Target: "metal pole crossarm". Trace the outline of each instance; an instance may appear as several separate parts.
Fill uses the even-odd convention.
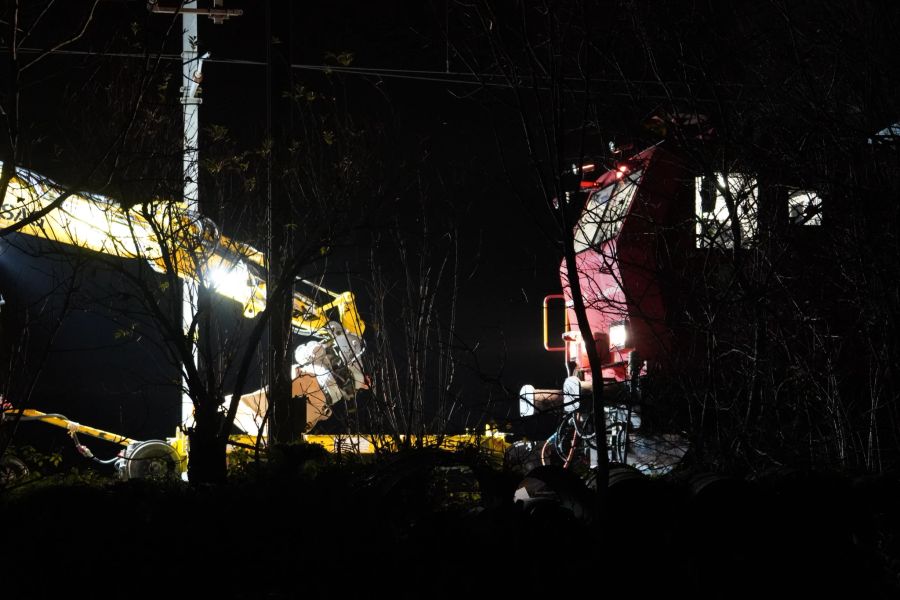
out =
[[[243,13],[243,9],[229,9],[219,8],[222,4],[217,0],[214,1],[214,8],[209,9],[193,8],[187,8],[183,6],[174,6],[170,7],[160,6],[156,0],[148,0],[148,10],[157,14],[189,14],[210,17],[214,24],[221,24],[226,20],[233,17],[241,16]]]

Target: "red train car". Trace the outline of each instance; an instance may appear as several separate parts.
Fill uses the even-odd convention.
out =
[[[733,268],[735,253],[755,244],[759,239],[760,189],[755,178],[739,173],[702,172],[682,159],[679,153],[660,143],[614,165],[611,169],[599,170],[588,164],[572,170],[581,177],[579,193],[569,194],[568,201],[581,203],[580,215],[573,232],[578,278],[594,344],[602,362],[602,383],[607,391],[605,406],[612,460],[671,466],[673,461],[636,450],[629,458],[630,431],[640,427],[641,409],[640,389],[645,379],[679,369],[697,353],[697,331],[684,327],[686,315],[697,308],[710,287],[712,267]],[[563,353],[567,377],[562,390],[537,390],[528,384],[520,393],[520,415],[528,416],[547,408],[563,407],[568,414],[578,407],[580,397],[594,385],[583,338],[577,327],[569,273],[563,260],[560,269],[561,292],[544,298],[544,345],[547,350]],[[816,194],[780,185],[786,215],[794,224],[817,225],[821,223],[821,202]],[[560,341],[551,340],[548,314],[565,304],[565,330]],[[685,444],[668,435],[663,445],[672,458],[684,455]],[[657,443],[663,439],[655,432]]]

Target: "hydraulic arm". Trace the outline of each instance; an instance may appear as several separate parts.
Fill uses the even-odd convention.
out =
[[[195,280],[212,290],[241,304],[245,318],[253,318],[266,307],[265,256],[251,246],[231,239],[221,234],[215,224],[191,211],[181,202],[155,201],[126,208],[105,197],[82,193],[69,193],[53,182],[33,172],[18,168],[8,187],[0,209],[0,228],[9,227],[48,207],[62,197],[56,208],[20,229],[22,233],[122,258],[145,260],[155,271],[174,273],[180,278]],[[322,305],[300,292],[294,291],[292,323],[296,332],[317,337],[330,337],[326,327],[332,320],[329,316],[332,310],[345,331],[360,338],[365,326],[359,316],[352,292],[335,293],[309,282],[298,280],[301,284],[328,295],[329,301]]]

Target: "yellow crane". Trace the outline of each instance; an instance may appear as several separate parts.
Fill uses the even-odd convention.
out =
[[[71,193],[43,176],[17,168],[0,206],[0,229],[32,219],[38,212],[47,212],[18,230],[24,234],[125,259],[143,260],[159,273],[176,273],[180,279],[193,279],[218,294],[238,302],[247,318],[255,318],[266,307],[265,256],[253,247],[222,235],[214,223],[190,211],[183,202],[157,201],[126,208],[105,197],[86,193]],[[292,325],[296,332],[314,338],[295,349],[292,379],[292,397],[305,398],[307,432],[318,422],[329,418],[334,404],[353,399],[357,391],[368,386],[360,358],[364,350],[362,339],[365,328],[351,292],[335,293],[307,280],[297,279],[297,285],[328,298],[324,304],[296,291],[293,297]],[[92,452],[77,440],[80,433],[122,446],[117,457],[103,462],[114,464],[123,479],[186,472],[187,440],[181,432],[166,440],[137,440],[84,425],[58,414],[48,414],[36,410],[15,408],[0,396],[0,412],[4,421],[39,421],[65,428],[82,454],[94,459]],[[508,446],[504,435],[489,425],[485,432],[428,437],[417,442],[447,449],[477,445],[500,457]],[[255,439],[261,432],[267,407],[267,388],[242,395],[234,424],[245,432],[244,441]],[[372,453],[376,447],[390,446],[390,441],[379,435],[307,435],[303,438],[332,452]],[[0,483],[4,476],[0,464]]]
[[[21,233],[122,258],[143,260],[160,273],[173,270],[180,278],[196,280],[221,295],[240,303],[246,317],[253,318],[266,307],[266,284],[260,273],[265,267],[265,256],[251,246],[222,235],[214,223],[188,210],[184,202],[156,201],[126,208],[105,197],[86,193],[70,193],[46,178],[24,169],[18,169],[10,181],[0,209],[0,228],[10,227],[43,210],[64,196],[56,208],[20,229]],[[365,326],[359,315],[352,292],[335,293],[303,280],[298,281],[328,294],[330,301],[322,305],[300,293],[294,293],[293,327],[300,333],[319,336],[330,323],[329,312],[335,308],[338,312],[338,322],[349,333],[361,338]]]
[[[106,197],[85,193],[74,193],[33,172],[17,167],[0,205],[0,229],[28,221],[19,231],[28,235],[121,258],[143,260],[160,273],[175,273],[180,279],[190,279],[239,304],[246,318],[255,318],[266,307],[265,256],[253,247],[224,236],[212,222],[187,209],[185,203],[156,201],[125,208]],[[296,282],[328,298],[324,304],[296,291],[293,298],[292,326],[296,332],[315,338],[296,349],[292,388],[293,396],[307,399],[307,429],[330,416],[333,404],[353,398],[358,390],[366,386],[360,358],[363,352],[362,336],[365,328],[351,292],[336,293],[300,278]],[[81,453],[90,455],[90,451],[76,441],[79,432],[124,446],[120,458],[120,470],[126,478],[159,469],[160,461],[183,472],[187,453],[183,434],[165,441],[139,441],[76,423],[60,415],[49,415],[31,409],[19,410],[4,402],[3,419],[38,420],[68,429]],[[252,437],[259,434],[267,407],[265,388],[242,396],[235,424]],[[149,467],[135,469],[141,457]]]

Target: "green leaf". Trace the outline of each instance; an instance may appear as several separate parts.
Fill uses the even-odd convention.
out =
[[[222,125],[212,124],[207,127],[207,131],[213,141],[222,141],[228,138],[229,131],[227,127]]]

